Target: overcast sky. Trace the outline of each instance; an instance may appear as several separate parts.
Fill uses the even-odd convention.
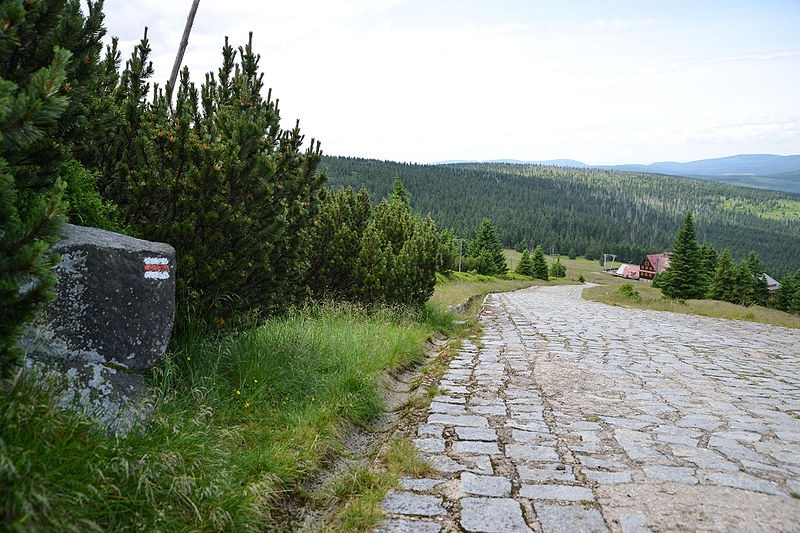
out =
[[[320,139],[324,153],[424,163],[444,160],[510,158],[528,160],[571,158],[590,163],[645,163],[667,160],[684,161],[746,153],[800,154],[800,1],[660,1],[456,0],[311,0],[305,1],[201,0],[184,61],[198,85],[205,72],[218,69],[225,35],[236,45],[244,44],[251,30],[267,85],[280,100],[284,127],[291,127],[298,117],[305,136]],[[169,75],[192,0],[105,0],[107,33],[119,37],[125,60],[148,25],[156,79],[162,85]]]

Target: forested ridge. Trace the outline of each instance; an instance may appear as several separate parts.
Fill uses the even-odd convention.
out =
[[[346,157],[324,157],[321,166],[327,168],[329,188],[365,186],[371,197],[382,198],[390,193],[394,176],[399,176],[407,188],[414,210],[432,215],[439,229],[452,228],[458,237],[471,238],[484,217],[491,218],[504,245],[515,247],[541,244],[548,252],[552,244],[558,253],[584,255],[593,259],[603,253],[617,254],[619,260],[638,263],[645,254],[661,252],[669,249],[687,211],[694,213],[698,239],[709,243],[719,250],[727,247],[737,260],[754,251],[762,258],[765,269],[776,278],[800,268],[800,194],[743,188],[697,179],[634,172],[496,163],[479,163],[444,165],[422,165]]]

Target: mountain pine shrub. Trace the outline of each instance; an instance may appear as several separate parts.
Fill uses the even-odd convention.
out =
[[[105,197],[118,204],[123,222],[142,238],[167,242],[175,247],[178,261],[178,327],[186,320],[189,312],[207,322],[223,323],[231,315],[254,307],[275,313],[300,300],[308,291],[305,283],[311,228],[318,223],[318,206],[325,175],[316,171],[322,153],[314,141],[303,151],[299,125],[287,130],[281,128],[278,105],[269,92],[263,97],[263,75],[259,71],[260,56],[253,52],[252,38],[236,52],[225,40],[218,74],[208,73],[199,91],[189,80],[188,68],[183,70],[173,105],[170,95],[154,87],[152,99],[147,101],[152,71],[146,32],[112,91],[123,118],[92,155],[104,180],[100,185]],[[110,53],[105,63],[115,63],[114,55]]]
[[[91,75],[96,65],[102,33],[102,2],[87,2],[88,16],[82,14],[79,1],[11,0],[0,3],[0,151],[0,376],[8,376],[21,354],[15,346],[19,330],[53,295],[51,289],[57,280],[51,269],[60,259],[49,250],[57,240],[67,205],[63,198],[69,170],[66,165],[70,141],[80,138],[86,124],[86,105],[93,95]]]

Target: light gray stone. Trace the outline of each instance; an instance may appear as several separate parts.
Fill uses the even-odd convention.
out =
[[[447,514],[444,508],[441,506],[442,498],[438,496],[426,495],[422,495],[410,492],[390,490],[381,503],[381,507],[387,512],[397,514],[421,516],[438,516]]]
[[[534,509],[545,533],[599,533],[608,531],[601,514],[597,509],[574,505],[565,505],[534,502]]]
[[[412,441],[416,448],[423,452],[430,453],[439,453],[445,451],[445,440],[440,438],[419,438]]]
[[[487,419],[485,417],[472,415],[461,416],[457,416],[442,414],[433,414],[428,417],[427,423],[432,424],[441,424],[447,426],[454,426],[471,427],[488,428],[489,426]]]
[[[738,474],[715,472],[711,472],[703,475],[705,482],[716,485],[724,486],[775,495],[785,495],[784,491],[780,489],[776,483],[745,474]]]
[[[539,485],[523,484],[520,489],[519,493],[519,497],[537,500],[543,500],[582,501],[594,501],[594,496],[591,490],[585,487],[564,485]]]
[[[445,482],[446,480],[439,479],[417,478],[412,478],[404,477],[399,480],[401,487],[408,490],[421,491],[427,491],[440,484]]]
[[[624,469],[629,466],[618,461],[579,455],[578,458],[582,465],[589,468],[620,469]]]
[[[440,533],[442,529],[442,525],[432,522],[427,522],[420,520],[398,519],[381,522],[373,531],[373,533]]]
[[[539,446],[516,444],[508,444],[506,447],[506,456],[511,459],[517,459],[533,461],[548,462],[559,462],[559,457],[555,448],[543,446]]]
[[[501,453],[496,442],[471,441],[455,441],[452,446],[452,452],[458,454],[467,454],[496,455]]]
[[[420,436],[424,436],[431,435],[437,437],[441,437],[444,430],[444,426],[439,424],[422,424],[418,427],[417,434]]]
[[[658,480],[693,485],[697,484],[698,482],[694,475],[694,469],[686,467],[679,467],[656,465],[647,465],[642,467],[648,477]]]
[[[493,533],[532,533],[531,529],[526,525],[519,502],[512,499],[506,498],[463,498],[459,501],[461,508],[461,527],[470,532]]]
[[[629,513],[621,514],[620,523],[623,533],[651,533],[650,529],[644,526],[645,519],[642,515]]]
[[[481,496],[504,497],[510,495],[511,489],[511,484],[510,480],[504,477],[492,476],[481,476],[466,472],[461,474],[461,480],[462,490],[467,493]]]
[[[491,441],[497,441],[498,439],[497,435],[494,429],[489,429],[466,427],[455,427],[455,432],[460,440]]]
[[[520,479],[524,481],[575,481],[576,479],[571,467],[563,465],[549,465],[544,468],[532,468],[522,465],[517,465],[517,471]],[[561,466],[562,469],[555,468]]]
[[[588,480],[596,482],[600,484],[610,484],[631,483],[631,476],[629,472],[612,472],[589,470],[584,470],[583,472]]]

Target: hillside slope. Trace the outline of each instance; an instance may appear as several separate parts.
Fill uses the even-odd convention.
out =
[[[415,211],[430,212],[440,229],[453,228],[459,237],[470,237],[484,216],[492,219],[505,245],[541,243],[547,251],[551,245],[559,252],[597,257],[603,253],[615,253],[622,261],[639,262],[644,254],[663,251],[669,248],[687,210],[695,215],[699,240],[709,240],[719,251],[727,246],[738,259],[754,249],[772,276],[781,276],[800,267],[800,195],[739,187],[697,179],[619,171],[494,163],[442,165],[417,165],[356,158],[325,157],[321,166],[328,169],[328,187],[365,186],[374,200],[389,195],[395,174],[400,177],[408,190]]]

